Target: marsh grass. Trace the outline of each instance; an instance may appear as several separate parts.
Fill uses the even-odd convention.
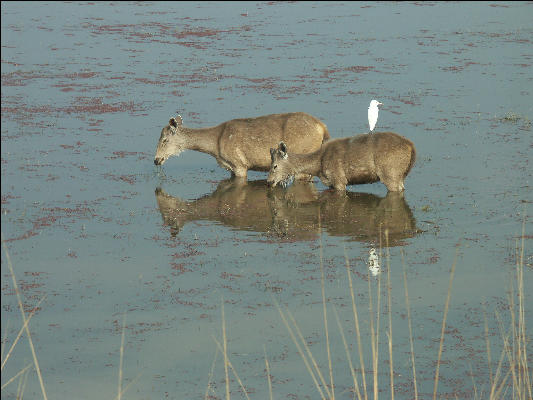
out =
[[[409,332],[410,351],[412,370],[412,375],[414,391],[414,396],[415,400],[418,400],[418,394],[416,373],[416,369],[414,347],[413,340],[412,321],[410,312],[410,308],[408,290],[407,278],[405,269],[405,265],[404,254],[402,250],[402,260],[403,276],[405,299]]]
[[[335,388],[333,374],[333,370],[331,358],[331,352],[330,345],[328,324],[327,315],[326,299],[325,290],[325,281],[323,259],[323,246],[322,235],[320,235],[320,259],[321,281],[322,302],[323,306],[323,311],[324,329],[326,340],[326,346],[328,362],[330,381],[330,398],[333,400],[335,399]],[[319,229],[321,232],[321,227],[320,214],[319,215]]]
[[[21,294],[18,286],[11,260],[7,247],[4,240],[3,234],[2,232],[1,238],[9,270],[12,278],[13,286],[17,297],[17,301],[22,318],[23,325],[20,331],[24,330],[27,336],[29,347],[30,347],[33,359],[33,364],[38,377],[43,398],[43,399],[47,400],[47,396],[40,368],[35,349],[29,328],[29,321],[33,315],[33,311],[29,318],[26,317],[26,313],[23,306]],[[20,333],[14,342],[11,349],[6,356],[6,358],[2,360],[2,370],[8,360],[12,350],[16,345],[22,333]],[[14,376],[26,376],[21,371],[25,371],[30,367],[26,367]],[[4,385],[2,385],[2,390],[4,389]],[[11,383],[13,380],[9,380]],[[5,386],[7,386],[7,381]]]
[[[123,396],[130,387],[139,379],[143,372],[138,373],[138,375],[125,386],[123,388],[123,377],[125,345],[126,320],[126,313],[124,313],[123,316],[121,333],[121,337],[119,365],[118,376],[118,386],[117,395],[113,400],[121,400]]]
[[[117,399],[120,400],[122,399],[122,393],[123,369],[124,347],[125,334],[126,322],[126,313],[124,313],[123,316],[122,330],[121,337],[120,355],[119,368]]]
[[[209,399],[210,393],[215,393],[215,391],[212,385],[213,372],[215,367],[217,358],[219,353],[218,347],[217,346],[215,353],[215,355],[212,362],[210,372],[208,377],[208,381],[204,397],[205,400]]]
[[[437,360],[437,365],[435,375],[433,397],[434,400],[437,398],[437,391],[439,379],[440,362],[441,360],[446,325],[446,321],[449,308],[449,304],[451,296],[451,292],[456,265],[457,261],[457,257],[459,252],[459,246],[457,246],[456,254],[451,268],[450,275],[450,279],[448,288],[447,297],[444,309],[444,314],[442,322],[441,332],[441,336],[439,344],[439,350]]]
[[[511,390],[511,399],[533,399],[533,392],[532,388],[533,378],[529,373],[527,346],[531,339],[527,336],[524,297],[525,292],[524,285],[524,279],[525,221],[524,217],[521,238],[521,243],[516,245],[516,264],[514,274],[514,281],[511,280],[508,294],[509,314],[511,323],[507,332],[504,328],[501,315],[496,313],[501,337],[503,342],[503,348],[495,375],[491,381],[490,400],[501,398],[501,394]],[[505,357],[509,366],[507,373],[502,376],[501,366]],[[487,349],[491,348],[487,337]],[[511,383],[505,385],[510,376]],[[488,356],[490,361],[490,352],[486,351]],[[515,299],[519,300],[517,305]]]
[[[488,381],[481,384],[475,381],[471,365],[470,370],[474,399],[501,399],[524,400],[533,398],[532,387],[533,378],[529,369],[527,347],[531,340],[527,335],[526,322],[524,276],[525,220],[522,229],[522,242],[516,246],[516,261],[507,299],[509,326],[505,327],[500,314],[496,310],[495,315],[500,333],[500,339],[491,344],[487,314],[484,310],[484,326],[481,336],[485,341],[488,377]],[[346,357],[351,377],[353,398],[359,400],[369,400],[369,388],[367,380],[371,381],[372,393],[375,400],[379,399],[381,390],[385,385],[389,386],[389,393],[381,396],[394,400],[396,388],[394,377],[398,374],[393,363],[392,288],[390,273],[391,267],[387,232],[385,232],[386,250],[386,292],[388,327],[386,331],[388,354],[388,384],[380,380],[379,367],[379,349],[381,302],[381,273],[375,281],[377,301],[374,305],[370,273],[368,270],[368,319],[370,334],[371,370],[366,369],[362,345],[362,333],[360,327],[360,312],[358,308],[350,265],[345,249],[345,263],[353,316],[354,337],[350,338],[357,343],[352,352],[336,307],[331,305]],[[281,306],[272,295],[272,300],[309,375],[320,399],[335,399],[336,395],[328,320],[328,304],[325,287],[322,245],[320,240],[320,262],[321,288],[324,340],[327,359],[326,371],[322,371],[301,330],[299,325],[289,309]],[[433,399],[441,398],[439,394],[440,367],[446,339],[446,324],[452,298],[454,277],[460,248],[458,243],[453,263],[450,268],[448,288],[446,298],[443,303],[442,319],[433,380]],[[401,252],[405,306],[409,336],[409,358],[411,374],[412,393],[408,396],[416,400],[420,397],[414,346],[413,320],[411,313],[407,275],[403,251]],[[265,349],[266,376],[270,398],[274,398],[271,377],[271,367],[267,361]],[[491,349],[494,344],[501,344],[502,348],[495,367]],[[353,358],[359,361],[358,369],[354,366]]]
[[[223,344],[220,343],[214,335],[212,337],[216,344],[218,350],[223,354],[224,358],[225,384],[225,393],[227,400],[231,399],[230,390],[229,369],[231,369],[235,377],[238,382],[243,393],[247,399],[250,399],[247,392],[245,387],[236,370],[233,365],[229,359],[227,347],[226,321],[225,317],[224,306],[224,301],[222,297],[221,302],[221,312],[222,330]],[[206,398],[208,397],[207,390],[206,392]],[[208,389],[209,387],[210,377],[208,384]]]
[[[270,367],[266,351],[266,347],[265,345],[263,346],[265,358],[265,363],[267,378],[269,390],[269,396],[270,400],[273,400],[272,381],[271,382]]]

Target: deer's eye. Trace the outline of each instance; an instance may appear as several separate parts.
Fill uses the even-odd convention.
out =
[[[279,166],[275,165],[273,166],[273,170],[277,169],[277,167]]]

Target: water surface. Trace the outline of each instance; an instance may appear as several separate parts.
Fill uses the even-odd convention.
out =
[[[1,3],[2,11],[2,151],[2,232],[28,312],[46,295],[30,324],[48,398],[114,398],[117,393],[123,316],[126,312],[123,387],[130,383],[125,399],[203,398],[217,347],[212,337],[222,340],[221,305],[224,301],[229,358],[254,399],[269,396],[263,349],[269,359],[275,398],[317,398],[317,392],[274,303],[290,309],[325,375],[327,368],[321,284],[322,264],[337,398],[353,398],[353,385],[333,309],[339,313],[357,370],[359,365],[345,261],[349,261],[359,310],[365,359],[370,369],[369,286],[375,312],[379,287],[381,321],[379,378],[382,397],[389,397],[388,323],[386,273],[370,276],[367,265],[369,250],[377,247],[383,272],[390,253],[395,390],[398,396],[413,397],[403,277],[405,267],[412,313],[419,391],[425,397],[431,395],[441,326],[453,259],[458,254],[440,372],[439,392],[444,397],[473,398],[474,388],[487,390],[489,380],[483,316],[486,311],[494,359],[502,350],[495,310],[508,324],[507,299],[525,221],[524,287],[531,288],[531,178],[533,98],[531,4],[525,3],[63,3]],[[390,196],[382,184],[351,186],[346,196],[337,196],[319,183],[294,185],[286,191],[265,187],[266,173],[250,172],[247,185],[236,183],[207,155],[188,151],[156,168],[153,159],[161,128],[178,113],[189,127],[209,127],[229,119],[303,110],[325,121],[333,139],[367,131],[367,106],[373,97],[383,102],[376,130],[396,131],[416,143],[418,159],[406,182],[405,197]],[[2,253],[2,332],[7,349],[22,324],[6,258]],[[2,384],[32,360],[26,338],[22,338],[2,373]],[[215,398],[225,397],[223,358],[218,354],[212,381]],[[43,398],[34,370],[28,376],[24,398]],[[526,289],[527,318],[531,326],[531,293]],[[16,383],[5,388],[1,396],[15,397]],[[231,380],[232,396],[241,397],[237,381]],[[382,233],[386,227],[390,233],[388,245]]]

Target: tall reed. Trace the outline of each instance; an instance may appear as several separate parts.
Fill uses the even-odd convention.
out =
[[[47,400],[47,396],[41,371],[37,357],[35,349],[31,335],[28,325],[28,319],[24,310],[20,292],[16,279],[10,256],[6,245],[4,240],[3,231],[1,237],[2,243],[11,275],[14,289],[15,289],[17,300],[21,314],[23,323],[23,327],[26,332],[33,359],[35,369],[37,373],[39,381],[42,394],[44,400]],[[1,364],[5,364],[4,362]]]

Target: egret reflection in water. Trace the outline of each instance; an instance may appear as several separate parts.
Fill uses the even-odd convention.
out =
[[[194,200],[185,200],[170,195],[159,187],[154,191],[164,225],[170,227],[171,235],[176,236],[188,222],[208,221],[226,226],[232,229],[262,233],[277,240],[314,240],[318,238],[321,228],[332,236],[342,236],[350,240],[379,244],[384,232],[388,229],[388,244],[392,246],[401,245],[403,240],[415,236],[418,232],[413,214],[401,193],[389,192],[384,198],[373,194],[348,192],[340,194],[330,190],[319,193],[313,183],[297,181],[287,189],[269,187],[265,180],[244,182],[240,180],[228,179],[221,182],[213,193]]]
[[[378,275],[380,271],[380,267],[379,258],[374,247],[369,250],[368,265],[368,267],[373,276],[377,276]]]

